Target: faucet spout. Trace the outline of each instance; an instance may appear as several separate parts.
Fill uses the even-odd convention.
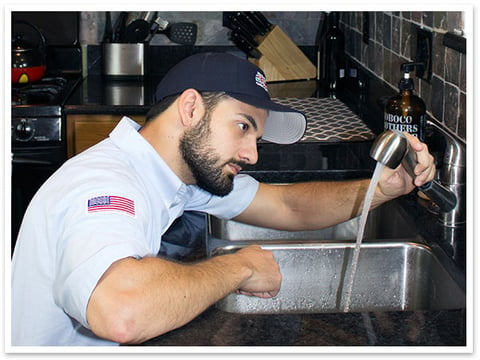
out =
[[[417,163],[416,153],[411,149],[408,141],[403,133],[397,131],[387,130],[378,136],[373,145],[370,152],[371,157],[377,161],[391,168],[395,168],[401,164],[413,179],[415,177],[414,170]],[[417,188],[425,194],[439,207],[442,214],[452,212],[457,207],[458,201],[457,194],[450,188],[434,180]]]

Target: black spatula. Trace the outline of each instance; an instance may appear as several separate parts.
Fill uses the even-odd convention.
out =
[[[171,41],[179,44],[190,45],[194,45],[196,41],[197,33],[197,25],[194,23],[188,23],[184,22],[176,23],[171,24],[166,21],[164,21],[157,19],[157,23],[160,25],[155,32],[158,34],[163,34],[167,36]]]

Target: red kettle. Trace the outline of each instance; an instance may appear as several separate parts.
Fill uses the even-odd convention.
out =
[[[15,33],[12,39],[12,62],[11,66],[12,82],[15,83],[26,83],[38,81],[44,76],[46,69],[46,41],[44,36],[40,30],[34,25],[28,22],[21,20],[19,20],[14,23],[26,25],[34,30],[34,32],[38,34],[39,42],[34,43],[24,39],[24,32],[19,32]]]

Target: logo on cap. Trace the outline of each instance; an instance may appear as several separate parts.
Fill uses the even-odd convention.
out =
[[[268,93],[268,89],[266,83],[266,79],[264,75],[257,71],[256,75],[255,76],[256,85],[260,86],[261,87]]]

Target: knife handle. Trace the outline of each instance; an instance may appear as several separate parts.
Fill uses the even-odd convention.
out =
[[[253,12],[253,13],[259,21],[263,24],[264,30],[267,34],[273,28],[273,24],[271,24],[268,20],[263,14],[262,12],[257,11]]]
[[[259,34],[262,35],[262,36],[267,34],[269,30],[268,30],[262,22],[260,18],[254,13],[256,12],[249,12],[249,16],[251,19],[255,24],[259,30]]]
[[[243,19],[246,21],[253,31],[254,32],[254,36],[259,35],[264,35],[264,32],[261,25],[260,27],[254,19],[253,20],[252,12],[241,12],[242,16],[243,14]]]
[[[233,31],[230,34],[230,39],[234,42],[237,47],[243,51],[249,56],[254,58],[259,59],[262,55],[255,47],[250,44],[240,35],[237,32]]]

